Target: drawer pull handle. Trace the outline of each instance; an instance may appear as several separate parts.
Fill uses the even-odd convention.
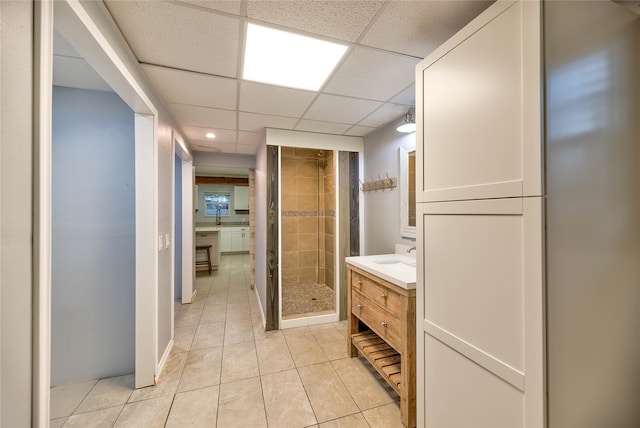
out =
[[[387,298],[387,294],[383,293],[382,292],[380,296],[381,298],[386,300]]]
[[[359,280],[355,283],[359,286],[362,286],[362,281]]]
[[[385,328],[386,328],[388,324],[386,322],[382,321],[381,324],[382,327]]]
[[[361,310],[362,310],[363,306],[362,304],[357,304],[357,308]]]

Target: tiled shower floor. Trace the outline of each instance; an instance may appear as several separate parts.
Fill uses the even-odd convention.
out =
[[[297,285],[284,286],[282,293],[282,315],[283,319],[288,319],[335,312],[335,299],[334,290],[325,285],[319,284],[295,284]]]
[[[191,305],[176,304],[174,348],[158,384],[153,387],[133,390],[133,375],[84,382],[53,388],[51,392],[51,427],[133,427],[140,428],[163,427],[233,428],[237,427],[402,428],[398,397],[372,370],[362,358],[349,358],[347,354],[345,322],[267,332],[263,330],[259,306],[254,291],[250,289],[248,255],[223,256],[219,271],[196,279],[197,297]]]

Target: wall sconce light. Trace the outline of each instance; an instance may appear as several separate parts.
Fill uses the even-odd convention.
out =
[[[414,115],[414,108],[410,108],[405,115],[405,119],[404,123],[397,127],[397,131],[403,133],[411,133],[416,131],[416,127]]]

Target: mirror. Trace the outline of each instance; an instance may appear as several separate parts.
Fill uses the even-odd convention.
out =
[[[401,218],[401,237],[415,240],[416,236],[416,155],[415,150],[409,152],[401,146],[400,151],[400,184],[399,189],[401,197],[400,200],[401,210],[400,214]]]

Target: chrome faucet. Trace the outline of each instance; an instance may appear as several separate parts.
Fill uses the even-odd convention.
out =
[[[414,247],[411,247],[407,249],[407,253],[409,253],[413,250],[416,250],[416,246],[412,246]]]

